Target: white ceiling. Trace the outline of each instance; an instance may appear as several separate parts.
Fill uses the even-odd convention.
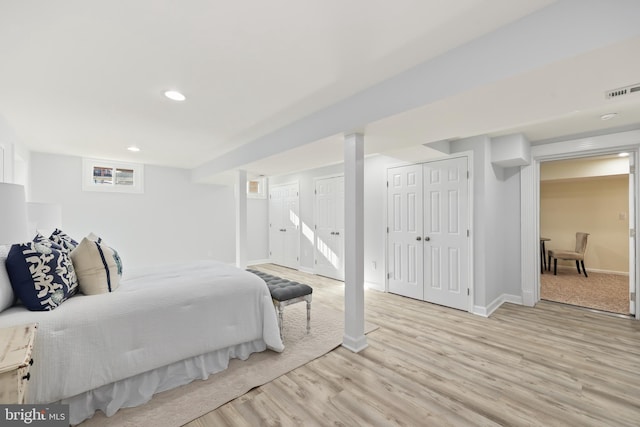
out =
[[[25,0],[0,4],[0,113],[14,129],[19,140],[31,150],[189,168],[200,167],[276,131],[281,130],[417,66],[498,30],[550,5],[564,12],[578,2],[545,0],[394,0],[322,0],[222,1],[123,0],[106,2]],[[449,93],[427,104],[363,123],[368,153],[384,153],[411,160],[433,154],[422,143],[482,134],[497,135],[523,131],[531,141],[640,123],[640,93],[615,101],[604,100],[604,90],[640,82],[640,37],[621,37],[613,43],[593,40],[594,48],[576,55],[548,59],[546,66],[523,70],[510,76]],[[341,161],[342,151],[340,132],[262,159],[249,159],[241,166],[253,173],[272,175]],[[179,89],[188,100],[177,104],[161,96],[165,89]],[[599,114],[615,110],[620,116],[608,122],[599,121]],[[125,151],[130,144],[142,148],[138,154]]]

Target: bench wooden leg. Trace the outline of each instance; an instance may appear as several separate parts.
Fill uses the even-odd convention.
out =
[[[309,298],[306,299],[307,325],[307,329],[306,327],[307,335],[310,331],[310,321],[311,303],[311,299]]]
[[[283,338],[283,306],[279,304],[277,304],[278,314],[278,322],[280,335],[281,341]]]

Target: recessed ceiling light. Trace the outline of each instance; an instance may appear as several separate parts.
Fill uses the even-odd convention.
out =
[[[183,101],[187,98],[183,94],[177,91],[173,90],[169,90],[164,92],[164,95],[168,98],[175,101]]]
[[[617,113],[606,113],[608,114],[604,114],[601,116],[600,117],[601,120],[608,120],[612,119],[617,116]]]
[[[126,148],[128,149],[127,150],[131,151],[132,152],[139,152],[140,150],[141,149],[135,146],[130,146]]]
[[[627,152],[622,152],[617,155],[620,157],[628,157],[629,155],[629,153]]]

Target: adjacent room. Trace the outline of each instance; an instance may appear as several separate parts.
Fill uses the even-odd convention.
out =
[[[630,245],[629,204],[633,197],[629,190],[629,153],[623,152],[604,156],[546,162],[541,165],[540,209],[541,237],[544,242],[547,255],[543,260],[543,273],[541,277],[541,295],[542,299],[625,315],[629,315],[629,282],[630,260],[636,259],[629,254]],[[576,233],[587,233],[585,246],[579,266],[589,271],[581,273],[576,266],[578,259],[556,260],[549,257],[548,251],[568,250],[576,252]]]
[[[188,1],[142,0],[107,2],[22,0],[0,4],[0,426],[32,415],[67,426],[191,427],[281,425],[414,426],[637,426],[640,421],[640,292],[636,230],[639,220],[640,96],[640,2],[633,0],[401,0],[390,2],[363,0]]]

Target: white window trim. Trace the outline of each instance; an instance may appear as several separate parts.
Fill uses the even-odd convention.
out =
[[[83,164],[82,187],[83,191],[111,192],[126,193],[144,193],[144,164],[111,161],[88,158],[83,158]],[[94,183],[93,172],[95,166],[117,169],[132,169],[134,185],[119,185],[114,182],[112,185],[100,184]]]

